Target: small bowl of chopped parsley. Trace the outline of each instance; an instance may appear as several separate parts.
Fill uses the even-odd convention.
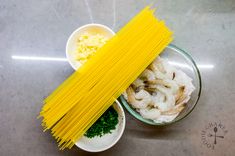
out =
[[[93,152],[100,152],[108,149],[115,145],[121,137],[123,133],[125,126],[125,114],[123,109],[120,103],[116,100],[114,104],[106,110],[106,111],[87,131],[81,139],[77,142],[76,141],[76,146],[86,151]]]

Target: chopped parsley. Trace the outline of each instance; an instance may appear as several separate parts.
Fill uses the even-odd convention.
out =
[[[100,137],[108,133],[113,133],[110,131],[115,129],[117,124],[118,124],[118,114],[115,109],[114,109],[112,105],[94,124],[90,127],[84,135],[89,138],[94,138],[92,137],[98,136]]]

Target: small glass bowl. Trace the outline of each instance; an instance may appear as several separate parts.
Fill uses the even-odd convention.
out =
[[[119,96],[118,100],[122,103],[129,113],[139,120],[147,124],[152,125],[160,126],[167,125],[177,122],[184,118],[189,114],[190,114],[196,105],[200,97],[201,89],[201,78],[199,70],[195,62],[191,56],[187,53],[181,49],[174,45],[170,44],[165,49],[161,54],[160,56],[163,58],[167,59],[168,62],[176,68],[181,70],[187,74],[188,76],[192,78],[192,82],[195,87],[195,89],[191,95],[190,99],[187,103],[185,108],[184,109],[174,120],[170,122],[156,123],[152,120],[143,118],[135,109],[130,106],[123,96]]]

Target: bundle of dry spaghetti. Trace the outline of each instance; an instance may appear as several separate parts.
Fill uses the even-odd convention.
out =
[[[163,21],[159,21],[154,15],[154,10],[151,10],[148,6],[138,14],[112,38],[102,47],[98,50],[94,56],[90,59],[77,71],[73,74],[48,97],[44,101],[44,105],[39,115],[43,118],[42,124],[45,130],[51,129],[53,135],[57,140],[61,149],[67,148],[71,148],[74,144],[108,108],[112,105],[116,98],[120,96],[125,90],[144,70],[160,53],[169,43],[172,39],[172,33],[165,25]]]

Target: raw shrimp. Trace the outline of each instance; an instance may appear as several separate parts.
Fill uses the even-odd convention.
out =
[[[140,90],[139,92],[135,93],[132,87],[129,87],[127,90],[128,102],[135,108],[146,108],[149,104],[150,103],[152,102],[151,96],[148,92],[144,90]]]
[[[184,93],[185,87],[183,86],[181,86],[177,92],[176,97],[175,95],[176,105],[181,103],[185,101],[186,97],[186,95]]]
[[[143,72],[142,73],[139,77],[141,79],[146,80],[144,81],[154,80],[155,79],[155,75],[151,70],[147,69]]]
[[[132,85],[135,91],[139,91],[143,89],[144,89],[145,83],[144,85],[144,81],[138,78],[132,83]]]
[[[135,87],[141,87],[145,85],[143,81],[144,80],[142,80],[138,78],[132,83]]]
[[[147,108],[143,108],[145,109],[140,109],[139,112],[143,118],[149,119],[153,120],[158,118],[161,114],[161,112],[156,108],[149,108],[151,109]]]
[[[167,111],[164,111],[160,113],[163,115],[172,115],[176,114],[180,112],[184,109],[184,106],[182,105],[180,106],[176,107],[178,106],[176,106],[173,108]]]
[[[154,60],[152,64],[151,63],[150,68],[154,73],[156,77],[156,78],[161,79],[174,79],[176,69],[172,66],[165,60],[159,57],[158,58]]]
[[[167,79],[167,76],[165,74],[166,72],[163,68],[162,64],[158,62],[160,61],[158,59],[154,59],[156,60],[149,66],[149,69],[153,71],[153,75],[154,74],[156,78],[161,79]]]
[[[150,81],[149,81],[146,83],[153,85],[162,85],[166,87],[171,90],[173,94],[176,94],[179,89],[179,87],[175,81],[168,79],[164,80],[157,79]]]
[[[164,93],[165,99],[165,100],[161,102],[157,102],[156,104],[156,101],[154,105],[158,105],[156,106],[162,111],[166,111],[174,107],[175,103],[175,98],[169,90],[169,89],[166,88],[162,86],[157,86],[157,88],[163,95]]]
[[[166,73],[166,72],[163,66],[162,62],[163,62],[161,58],[159,57],[157,58],[153,61],[149,67],[153,72],[158,71],[164,74]]]
[[[162,64],[166,72],[166,74],[165,74],[168,78],[169,79],[173,80],[175,76],[175,71],[176,73],[177,69],[173,67],[173,66],[169,64],[167,60],[163,61],[162,60]]]
[[[185,87],[184,90],[184,94],[185,94],[189,96],[191,95],[191,94],[195,89],[195,88],[192,83],[192,79],[183,72],[181,70],[177,70],[179,71],[176,71],[175,75],[175,79],[174,79],[176,83],[180,85],[180,86],[184,86]]]
[[[172,115],[164,115],[162,114],[158,117],[160,118],[158,118],[154,120],[152,120],[156,123],[170,122],[175,119],[178,115],[179,113]]]
[[[126,100],[127,98],[128,100],[127,90],[123,92],[122,94]]]
[[[165,95],[163,93],[159,92],[156,93],[158,94],[153,95],[152,98],[152,103],[154,107],[158,107],[158,103],[162,103],[165,99]]]

